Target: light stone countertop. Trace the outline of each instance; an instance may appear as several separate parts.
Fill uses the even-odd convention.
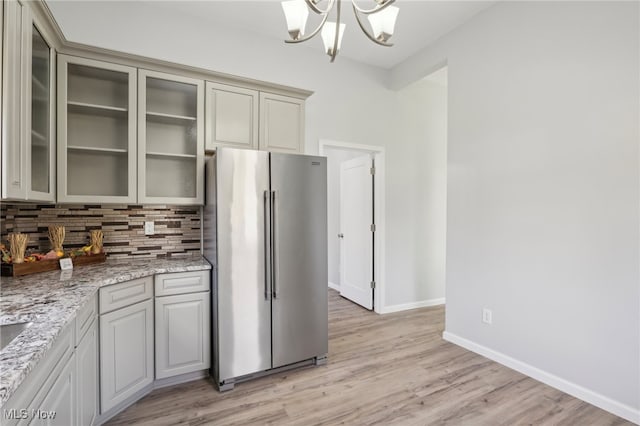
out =
[[[195,271],[211,269],[211,265],[200,256],[159,259],[130,259],[108,260],[104,263],[78,267],[73,270],[70,278],[63,276],[60,270],[14,278],[2,277],[0,285],[0,324],[30,321],[32,325],[25,330],[0,352],[0,407],[6,402],[52,346],[56,338],[64,328],[76,315],[79,309],[84,306],[100,287],[162,273]]]

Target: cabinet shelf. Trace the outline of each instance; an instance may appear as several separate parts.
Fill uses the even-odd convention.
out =
[[[191,154],[182,154],[174,153],[152,152],[147,152],[146,154],[147,156],[158,157],[180,158],[189,159],[194,159],[198,156]]]
[[[107,111],[109,112],[124,113],[128,111],[128,108],[117,107],[105,105],[86,103],[80,102],[68,101],[67,104],[68,106],[73,108],[78,111],[83,110],[93,110],[103,112]]]
[[[186,116],[162,113],[147,111],[146,113],[148,119],[155,119],[165,121],[192,121],[196,122],[197,118],[192,116]]]
[[[79,151],[92,152],[101,153],[124,154],[128,153],[128,151],[124,149],[102,148],[97,147],[77,146],[67,146],[67,150]]]

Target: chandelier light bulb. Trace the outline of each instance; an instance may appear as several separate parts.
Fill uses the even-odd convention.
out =
[[[326,22],[322,29],[321,34],[325,49],[325,51],[328,55],[332,56],[335,42],[336,28],[336,22]],[[337,49],[336,53],[340,51],[344,31],[346,26],[344,23],[340,23],[339,29]]]
[[[399,8],[393,6],[389,6],[384,9],[368,15],[368,19],[371,25],[374,37],[378,40],[385,42],[393,35],[396,20],[399,12]]]
[[[309,13],[308,8],[304,0],[289,0],[280,2],[286,18],[288,32],[293,40],[297,40],[304,35],[307,20]]]

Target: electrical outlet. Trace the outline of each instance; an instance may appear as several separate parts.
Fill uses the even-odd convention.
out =
[[[492,323],[492,310],[485,308],[483,308],[482,313],[482,322],[491,325]]]
[[[153,235],[155,234],[154,223],[153,221],[148,221],[144,222],[144,231],[145,235]]]

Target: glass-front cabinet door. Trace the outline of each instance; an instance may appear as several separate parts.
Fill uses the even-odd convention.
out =
[[[55,114],[55,94],[54,89],[55,51],[50,42],[51,38],[34,16],[27,2],[17,0],[3,3],[2,26],[2,128],[2,198],[10,200],[23,200],[51,202],[55,201],[55,140],[54,136]]]
[[[204,154],[204,81],[145,70],[139,70],[138,93],[138,194],[140,203],[175,204],[203,204]]]
[[[32,25],[31,79],[30,83],[31,89],[30,142],[30,189],[28,199],[36,199],[54,201],[54,180],[55,172],[53,136],[54,120],[54,105],[52,93],[53,81],[53,65],[54,53],[51,47],[47,42],[36,25]]]
[[[137,201],[136,184],[136,69],[126,66],[64,55],[58,56],[58,202],[132,203]]]

